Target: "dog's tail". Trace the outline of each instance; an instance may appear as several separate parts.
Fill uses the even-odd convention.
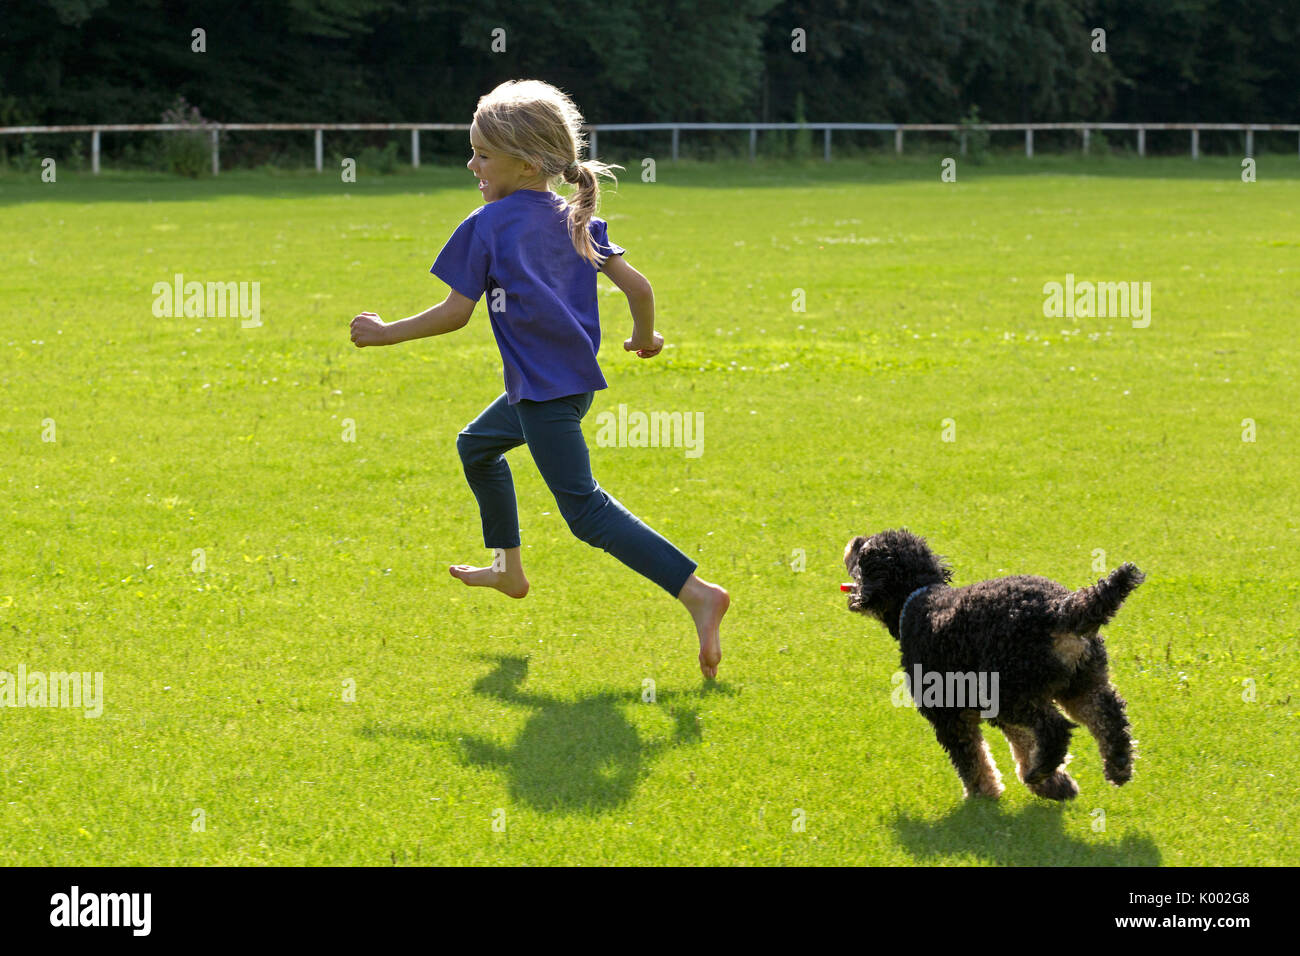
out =
[[[1110,621],[1128,596],[1145,579],[1145,575],[1133,564],[1125,563],[1094,585],[1073,592],[1061,600],[1056,609],[1062,628],[1070,633],[1083,634],[1096,630]]]

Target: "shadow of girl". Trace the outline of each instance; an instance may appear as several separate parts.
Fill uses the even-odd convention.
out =
[[[627,802],[647,770],[646,763],[667,748],[700,740],[696,707],[676,704],[672,693],[658,694],[657,702],[675,722],[670,741],[643,741],[621,708],[641,701],[638,693],[608,692],[567,701],[522,690],[529,666],[526,657],[504,656],[496,658],[496,669],[475,683],[474,692],[534,710],[514,742],[507,747],[471,735],[458,738],[463,758],[470,763],[495,769],[506,775],[511,798],[531,808],[549,812],[593,814],[607,812]]]

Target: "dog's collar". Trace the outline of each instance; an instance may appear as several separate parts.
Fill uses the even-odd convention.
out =
[[[903,627],[904,617],[912,600],[922,593],[935,586],[935,584],[919,587],[911,593],[905,601],[899,615],[898,624],[898,631],[901,638]]]

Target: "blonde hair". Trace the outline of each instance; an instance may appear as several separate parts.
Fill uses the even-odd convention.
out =
[[[567,200],[569,233],[577,253],[598,268],[608,256],[596,250],[587,228],[598,208],[600,194],[599,175],[618,181],[611,170],[625,167],[607,165],[593,159],[579,160],[578,155],[586,144],[582,131],[583,117],[569,96],[550,84],[536,80],[512,80],[501,84],[479,99],[471,128],[488,151],[510,156],[538,168],[549,187],[561,180],[576,187]]]

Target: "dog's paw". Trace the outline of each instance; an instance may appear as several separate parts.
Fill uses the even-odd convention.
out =
[[[1135,750],[1131,745],[1127,747],[1118,746],[1103,754],[1103,772],[1106,780],[1115,785],[1121,786],[1132,778],[1134,760],[1136,756]]]
[[[1116,786],[1121,786],[1129,781],[1132,776],[1132,768],[1130,764],[1126,766],[1112,767],[1108,766],[1104,768],[1104,776],[1110,783]]]
[[[1046,800],[1074,800],[1079,794],[1079,784],[1074,782],[1074,778],[1061,769],[1040,782],[1030,784],[1030,791]]]
[[[1029,785],[1032,792],[1041,797],[1052,800],[1063,801],[1074,799],[1079,793],[1078,785],[1071,776],[1063,771],[1057,771],[1042,781]]]

